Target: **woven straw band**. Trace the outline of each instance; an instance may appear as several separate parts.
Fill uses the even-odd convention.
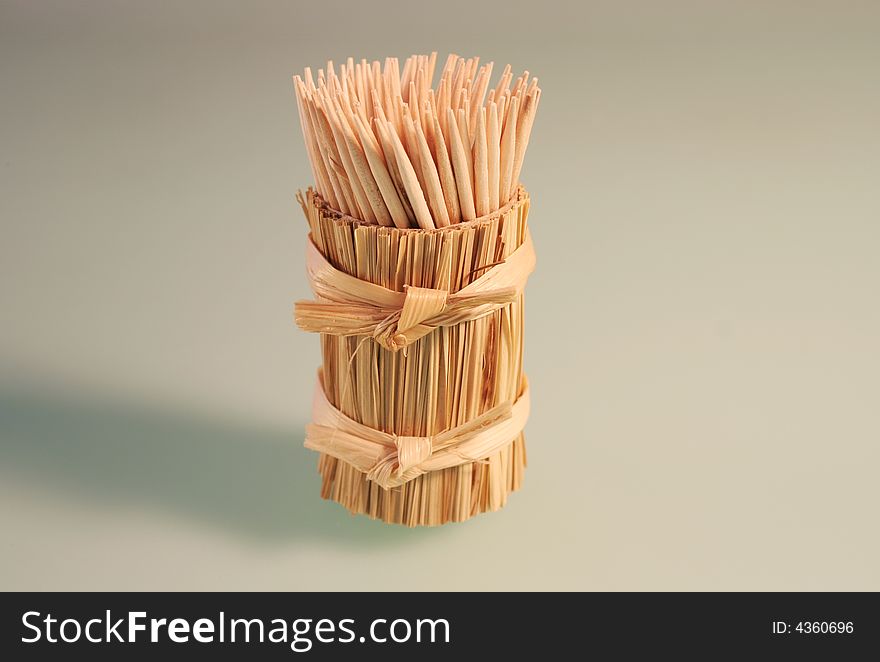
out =
[[[513,441],[524,428],[529,415],[530,403],[527,379],[523,378],[522,392],[515,403],[505,402],[466,423],[431,436],[400,436],[371,428],[348,417],[330,403],[324,392],[323,373],[319,371],[313,406],[313,422],[306,426],[305,448],[325,453],[348,463],[367,475],[368,479],[387,489],[399,486],[427,472],[440,470],[488,458]]]
[[[530,234],[526,231],[524,242],[504,261],[486,269],[484,274],[454,294],[440,289],[405,286],[405,292],[398,292],[357,278],[334,268],[310,239],[307,249],[307,269],[309,281],[318,301],[300,301],[295,304],[295,320],[299,327],[306,331],[335,335],[370,335],[383,347],[396,351],[416,341],[438,327],[455,325],[488,315],[513,302],[522,293],[527,279],[535,265],[535,255]]]

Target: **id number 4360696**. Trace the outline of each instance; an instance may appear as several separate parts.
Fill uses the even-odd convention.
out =
[[[772,634],[852,634],[854,630],[854,625],[852,621],[800,621],[795,624],[783,621],[773,621],[772,626]]]

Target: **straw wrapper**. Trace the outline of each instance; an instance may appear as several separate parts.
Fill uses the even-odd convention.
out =
[[[522,429],[528,414],[528,390],[522,371],[523,287],[535,261],[527,226],[529,198],[522,187],[508,206],[482,219],[430,231],[398,229],[369,224],[331,210],[312,190],[300,199],[310,227],[309,266],[318,301],[298,303],[294,315],[302,329],[321,332],[323,363],[305,446],[323,452],[318,466],[323,479],[322,495],[337,501],[353,512],[405,525],[439,525],[503,507],[509,494],[520,486],[526,459]],[[410,287],[448,292],[446,309],[411,324],[402,319]],[[351,278],[336,288],[326,285],[327,269]],[[456,300],[468,303],[456,309]]]

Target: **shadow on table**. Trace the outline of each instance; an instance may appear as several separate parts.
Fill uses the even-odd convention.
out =
[[[303,448],[303,424],[286,429],[220,422],[209,417],[99,399],[0,389],[0,464],[34,484],[64,490],[73,496],[113,503],[151,506],[252,539],[285,542],[300,539],[322,539],[355,545],[399,544],[438,534],[436,529],[411,530],[349,515],[341,506],[319,499],[320,479],[315,468],[317,455]]]

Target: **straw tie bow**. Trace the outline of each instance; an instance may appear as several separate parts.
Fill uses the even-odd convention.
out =
[[[366,475],[368,479],[387,489],[399,486],[425,473],[484,459],[492,455],[508,444],[522,431],[529,414],[529,391],[527,381],[523,380],[522,391],[515,402],[504,402],[470,421],[430,436],[423,437],[398,435],[371,428],[350,418],[330,403],[324,392],[323,377],[320,371],[313,404],[313,422],[306,426],[305,447],[328,454],[350,464]]]
[[[441,326],[451,326],[488,315],[515,301],[524,288],[527,279],[536,264],[531,236],[527,232],[522,244],[502,262],[486,269],[481,276],[457,292],[450,293],[440,289],[406,286],[404,293],[389,289],[357,278],[335,268],[310,240],[307,247],[307,273],[317,301],[300,301],[295,304],[294,316],[297,324],[304,330],[339,336],[368,335],[385,348],[396,351],[404,348]]]
[[[403,306],[398,313],[393,313],[381,323],[376,326],[373,337],[378,343],[387,348],[395,351],[405,347],[419,337],[433,330],[434,326],[423,323],[439,315],[446,309],[449,293],[442,290],[410,286],[405,286],[405,294]]]
[[[367,472],[367,478],[381,485],[391,485],[395,480],[402,477],[428,459],[433,454],[433,441],[431,437],[400,436],[393,436],[394,449],[389,449],[387,453],[377,461],[375,465]]]

